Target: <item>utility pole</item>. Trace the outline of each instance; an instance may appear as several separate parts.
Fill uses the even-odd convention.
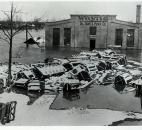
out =
[[[28,39],[28,26],[26,22],[26,42]],[[27,44],[29,43],[26,43],[26,47],[27,49],[29,45]]]

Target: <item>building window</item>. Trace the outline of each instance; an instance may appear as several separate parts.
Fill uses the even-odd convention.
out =
[[[123,38],[123,29],[121,28],[117,29],[116,28],[115,35],[115,45],[119,45],[122,46]]]
[[[65,46],[69,46],[71,43],[71,28],[64,28],[64,44]]]
[[[53,46],[59,46],[60,44],[60,28],[53,28]]]
[[[134,47],[134,34],[135,30],[133,29],[127,29],[127,47]]]
[[[96,35],[97,27],[90,27],[90,35]]]

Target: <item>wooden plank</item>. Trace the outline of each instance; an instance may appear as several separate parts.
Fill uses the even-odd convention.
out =
[[[94,79],[92,80],[86,84],[79,87],[78,88],[78,89],[82,89],[87,87],[94,83],[95,80]]]

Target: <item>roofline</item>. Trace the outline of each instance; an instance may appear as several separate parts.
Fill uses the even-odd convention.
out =
[[[123,22],[124,22],[132,24],[136,24],[137,23],[127,21],[121,20],[116,19],[116,21],[120,22],[118,21]]]
[[[103,15],[93,14],[73,14],[69,15],[72,17],[73,16],[112,16],[116,17],[118,15],[105,15],[101,14]],[[66,19],[55,21],[51,21],[47,22],[49,21],[45,22],[46,23],[52,23],[65,22],[71,20],[71,17],[70,19]]]
[[[115,16],[116,17],[118,15],[112,15],[100,14],[72,14],[69,16]]]
[[[72,19],[62,19],[64,20],[52,21],[48,22],[48,21],[44,23],[52,23],[65,22],[70,20]]]
[[[111,21],[111,23],[122,24],[120,25],[125,25],[138,28],[137,24],[132,22],[123,21],[119,20],[114,20],[116,21]],[[122,22],[124,23],[119,23]]]

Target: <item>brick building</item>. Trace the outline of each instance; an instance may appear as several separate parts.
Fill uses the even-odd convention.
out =
[[[136,23],[119,20],[116,19],[116,15],[71,15],[70,19],[52,22],[47,22],[45,26],[45,34],[46,46],[49,47],[57,46],[64,47],[83,47],[87,48],[91,50],[97,48],[106,48],[110,46],[115,47],[119,47],[123,49],[129,49],[127,48],[134,49],[141,49],[142,47],[142,24],[140,23],[141,7],[140,5],[137,5],[136,14]]]

